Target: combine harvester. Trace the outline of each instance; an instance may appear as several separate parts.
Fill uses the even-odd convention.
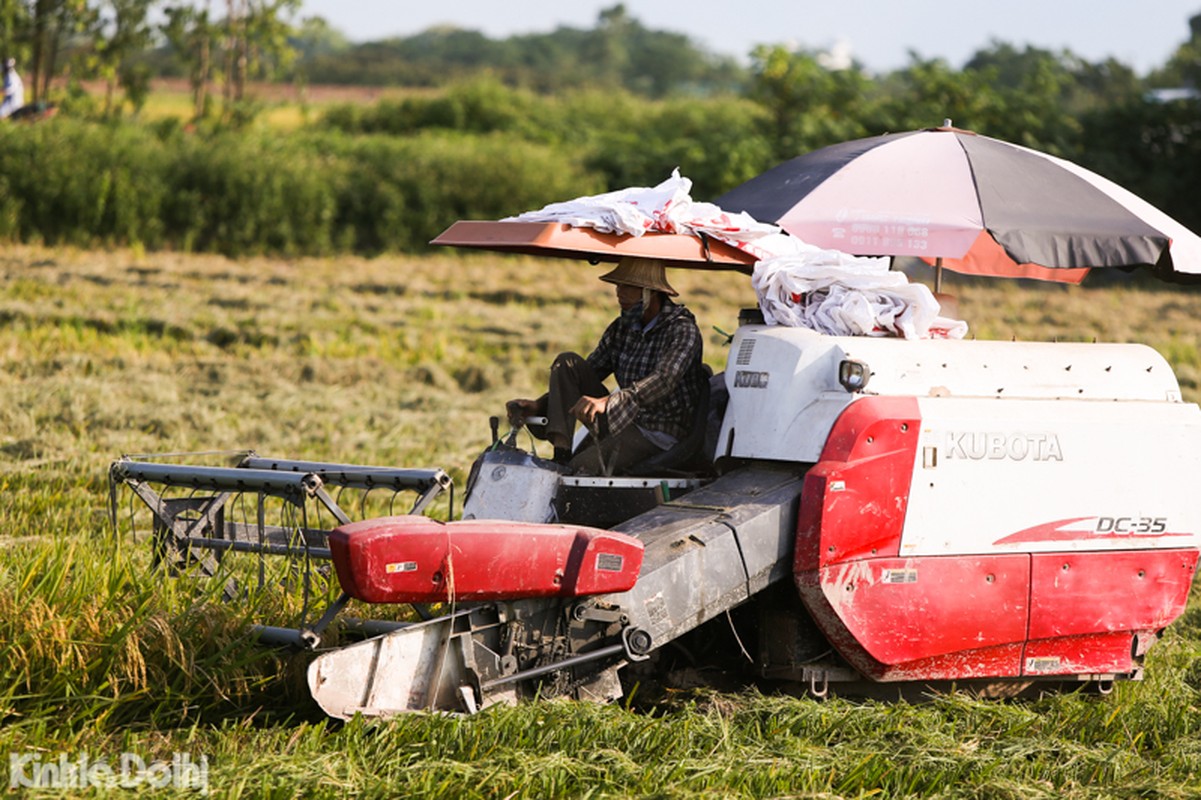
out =
[[[763,325],[750,312],[733,337],[723,383],[728,394],[710,469],[621,478],[563,477],[543,462],[501,444],[482,458],[459,520],[441,523],[420,514],[451,482],[444,472],[277,460],[249,455],[233,467],[205,467],[128,456],[111,465],[114,486],[129,485],[155,514],[154,541],[161,560],[221,575],[219,556],[233,550],[332,562],[344,594],[312,626],[259,629],[266,641],[314,648],[347,601],[438,608],[444,613],[416,623],[353,623],[373,637],[318,653],[308,671],[313,697],[330,716],[386,715],[415,710],[469,710],[535,696],[620,697],[623,671],[635,679],[687,664],[694,674],[740,662],[750,674],[811,692],[971,685],[993,694],[1140,678],[1147,649],[1185,607],[1201,544],[1201,509],[1189,487],[1201,470],[1201,410],[1186,402],[1165,359],[1144,345],[927,340],[829,336],[805,329]],[[581,236],[578,230],[521,223],[458,223],[442,239],[506,250],[543,235]],[[352,521],[329,489],[415,494],[407,514]],[[266,525],[271,501],[290,524]],[[594,250],[613,239],[589,232]]]
[[[318,650],[307,672],[312,695],[331,717],[384,716],[423,710],[471,712],[495,703],[560,696],[612,700],[642,678],[736,669],[794,692],[873,691],[892,695],[958,685],[995,696],[1140,679],[1148,649],[1185,607],[1201,548],[1201,506],[1191,492],[1201,469],[1201,409],[1183,400],[1171,368],[1156,351],[1138,344],[1034,343],[836,336],[764,323],[749,310],[733,336],[726,367],[707,407],[714,429],[704,456],[704,426],[637,477],[573,477],[497,439],[473,470],[460,518],[441,523],[420,513],[452,483],[441,470],[410,470],[275,460],[249,454],[233,467],[207,467],[126,456],[111,466],[113,488],[130,487],[153,513],[156,553],[169,564],[222,577],[221,556],[231,551],[287,555],[336,573],[342,594],[312,625],[258,630],[263,640]],[[460,222],[435,243],[611,261],[629,253],[670,259],[671,266],[749,270],[753,257],[719,242],[672,234],[624,237],[555,224]],[[338,629],[363,631],[362,640],[324,647],[338,612],[352,599],[368,605],[413,604],[423,621],[387,623],[339,620]],[[415,494],[402,513],[353,521],[333,490]],[[285,524],[267,525],[270,507]]]

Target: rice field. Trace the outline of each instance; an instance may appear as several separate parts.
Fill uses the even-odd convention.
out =
[[[955,694],[912,705],[838,699],[822,702],[748,690],[673,690],[661,699],[603,706],[557,701],[488,710],[474,717],[426,716],[332,724],[315,709],[303,684],[303,659],[255,646],[245,628],[282,610],[264,595],[224,604],[218,588],[167,579],[151,570],[148,548],[110,532],[107,466],[122,453],[242,450],[316,460],[445,468],[461,487],[472,458],[490,441],[487,420],[511,397],[539,391],[550,359],[564,349],[587,351],[615,312],[610,287],[594,280],[598,266],[483,255],[285,260],[9,246],[0,255],[0,726],[0,751],[9,753],[9,792],[50,796],[104,794],[104,789],[29,790],[17,779],[47,765],[131,761],[201,765],[209,794],[224,797],[748,797],[1201,798],[1201,602],[1196,598],[1148,657],[1147,679],[1103,697],[1071,694],[1030,701],[982,701]],[[1098,288],[967,281],[950,275],[947,282],[975,336],[993,339],[1142,341],[1173,363],[1187,400],[1201,402],[1201,291],[1141,282]],[[748,278],[732,274],[672,272],[671,279],[705,331],[706,362],[721,370],[739,309],[754,304]],[[154,794],[195,796],[177,781]],[[149,789],[161,771],[143,773],[136,788]]]
[[[246,89],[246,100],[257,109],[256,120],[261,127],[278,131],[294,131],[313,121],[329,106],[343,103],[366,104],[389,99],[432,93],[433,90],[356,86],[287,84],[283,83],[251,82]],[[194,112],[192,91],[188,80],[175,78],[156,78],[151,81],[150,90],[145,104],[137,114],[145,122],[156,122],[172,118],[184,124],[190,122]],[[83,88],[101,104],[106,91],[103,82],[83,82]],[[208,90],[213,102],[220,108],[223,87],[214,81]]]

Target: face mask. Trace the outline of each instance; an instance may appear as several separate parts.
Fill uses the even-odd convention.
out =
[[[640,330],[642,326],[642,320],[644,305],[641,301],[622,311],[620,315],[624,324],[628,327]]]

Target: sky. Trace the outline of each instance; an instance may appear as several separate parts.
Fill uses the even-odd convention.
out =
[[[1093,63],[1112,57],[1142,73],[1163,65],[1178,46],[1189,38],[1188,17],[1201,13],[1201,0],[828,0],[818,3],[794,0],[624,0],[627,13],[647,28],[684,34],[708,51],[744,59],[757,44],[780,44],[810,50],[847,52],[874,73],[906,67],[913,51],[923,58],[944,58],[953,68],[961,68],[973,53],[998,40],[1020,47],[1030,45],[1055,51],[1067,49]],[[478,31],[492,38],[551,31],[560,26],[594,28],[600,10],[616,6],[617,0],[305,0],[301,16],[321,16],[355,42],[414,35],[441,23]]]

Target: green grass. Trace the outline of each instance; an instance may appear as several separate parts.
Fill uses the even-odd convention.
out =
[[[601,707],[556,701],[488,711],[473,718],[416,716],[385,722],[327,723],[307,697],[300,663],[249,642],[245,625],[295,613],[295,599],[253,593],[236,607],[218,602],[217,588],[164,579],[150,570],[148,547],[109,535],[107,464],[121,453],[248,449],[300,458],[446,468],[461,488],[467,466],[488,440],[487,420],[510,397],[539,392],[551,356],[564,349],[587,350],[614,313],[610,287],[595,281],[596,266],[489,256],[286,261],[11,247],[0,258],[0,711],[0,752],[167,758],[179,751],[208,757],[213,793],[231,797],[769,797],[1190,798],[1201,794],[1201,600],[1151,649],[1145,683],[1120,685],[1111,697],[1069,695],[1024,702],[981,701],[953,694],[915,705],[801,699],[753,693],[675,692],[661,702]],[[1201,293],[1146,284],[1100,289],[962,281],[948,279],[975,334],[984,338],[1143,341],[1163,352],[1180,376],[1186,400],[1201,401]],[[672,278],[705,330],[706,361],[720,370],[727,355],[719,329],[733,331],[739,308],[754,304],[747,279],[736,275],[673,273]]]

